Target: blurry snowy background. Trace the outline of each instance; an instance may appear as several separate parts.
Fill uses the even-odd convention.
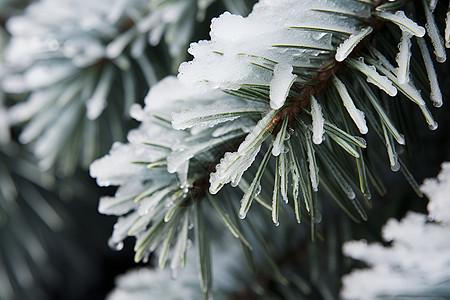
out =
[[[128,115],[133,103],[142,105],[149,88],[168,75],[176,75],[179,63],[190,59],[187,50],[190,42],[208,38],[210,20],[226,10],[243,15],[247,15],[255,1],[227,0],[40,0],[0,0],[0,300],[51,299],[104,299],[112,290],[111,299],[145,299],[147,287],[153,284],[155,299],[163,299],[167,289],[175,289],[181,299],[201,299],[193,256],[187,256],[188,266],[180,273],[178,282],[172,283],[167,269],[157,273],[149,267],[156,262],[134,264],[133,240],[125,240],[122,252],[115,252],[107,246],[116,217],[97,214],[98,198],[115,194],[115,188],[99,188],[86,169],[92,161],[106,154],[114,141],[125,142],[125,135],[138,124]],[[386,288],[385,273],[393,271],[382,264],[388,261],[411,256],[415,269],[399,264],[396,270],[408,274],[434,274],[431,283],[441,288],[441,281],[449,280],[449,239],[441,240],[442,232],[449,234],[449,200],[445,197],[450,189],[449,164],[443,166],[440,182],[428,181],[421,188],[431,200],[418,198],[402,176],[386,175],[387,197],[374,199],[368,223],[348,225],[354,240],[366,239],[370,242],[350,242],[344,246],[344,253],[371,266],[368,271],[355,271],[344,278],[343,296],[355,300],[361,292],[352,288],[368,282],[380,283],[363,289],[369,299],[381,290],[386,293],[405,292]],[[411,120],[420,119],[408,125],[417,134],[407,150],[415,153],[410,167],[419,183],[438,174],[444,161],[450,161],[450,117],[444,100],[444,107],[434,114],[440,129],[430,132],[423,124],[422,116],[416,112],[407,112]],[[213,255],[218,258],[213,274],[222,280],[215,286],[220,295],[235,294],[237,299],[244,299],[248,276],[233,247],[225,240],[222,245],[213,247]],[[448,250],[431,255],[441,257],[440,266],[424,264],[424,252],[431,256],[430,250],[421,244],[428,237],[427,247]],[[440,65],[441,81],[444,98],[449,98],[450,71]],[[418,290],[423,278],[399,276],[395,289],[414,279]],[[341,269],[331,283],[339,290]],[[353,263],[343,256],[336,259],[345,260],[348,272]],[[449,297],[447,285],[442,287],[442,295]],[[373,242],[393,245],[388,250]],[[413,249],[403,256],[402,248]],[[276,234],[272,227],[267,234]]]

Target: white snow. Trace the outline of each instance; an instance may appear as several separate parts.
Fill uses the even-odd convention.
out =
[[[105,196],[101,197],[99,202],[98,211],[103,214],[110,215],[123,215],[127,213],[135,208],[134,197],[144,190],[144,185],[139,181],[134,181],[124,185],[120,186],[117,191],[113,197],[109,196]]]
[[[306,72],[301,68],[320,68],[323,63],[330,60],[334,55],[336,50],[332,43],[333,38],[339,38],[360,31],[363,25],[359,18],[370,18],[370,12],[367,6],[358,2],[327,0],[319,1],[305,0],[303,1],[259,1],[254,7],[248,17],[233,15],[227,12],[212,21],[210,34],[211,40],[190,44],[189,53],[195,57],[192,61],[183,63],[179,69],[179,77],[183,84],[200,90],[205,86],[235,90],[242,86],[256,85],[273,86],[279,86],[277,97],[271,97],[271,105],[273,108],[282,106],[290,79],[281,86],[276,83],[278,70],[273,70],[280,68],[280,74],[292,78],[300,72]],[[342,13],[346,16],[336,17],[328,12],[330,10]],[[287,65],[292,66],[294,71],[287,72]]]
[[[209,103],[223,99],[227,102],[229,101],[228,96],[222,92],[218,90],[209,89],[203,90],[203,93],[199,93],[183,86],[178,78],[174,76],[167,76],[151,87],[144,100],[145,104],[145,110],[161,114],[166,114],[172,112],[179,111],[186,107],[186,104],[182,104],[182,102],[191,103],[188,107],[193,107],[195,103],[202,104]]]
[[[436,179],[426,179],[420,189],[429,197],[428,216],[410,211],[401,221],[392,218],[387,222],[382,231],[383,239],[392,244],[385,247],[378,243],[368,244],[366,240],[346,242],[343,247],[344,254],[367,263],[370,268],[355,270],[342,278],[343,286],[341,293],[342,299],[359,299],[366,300],[380,298],[394,298],[399,295],[405,295],[409,298],[420,298],[435,297],[439,299],[439,295],[449,295],[450,288],[446,283],[450,278],[450,271],[447,267],[450,263],[450,241],[448,237],[450,233],[450,199],[448,195],[450,191],[450,162],[442,163],[442,170]],[[428,222],[429,218],[436,222]]]
[[[158,176],[163,176],[164,172],[159,173],[149,172],[145,165],[131,163],[135,161],[152,159],[155,156],[148,153],[150,151],[145,148],[129,144],[123,144],[116,142],[112,147],[109,154],[93,162],[90,167],[90,176],[97,179],[97,184],[101,186],[118,185],[123,184],[133,179],[138,180],[148,180]]]
[[[240,145],[236,152],[227,152],[216,167],[216,172],[210,174],[210,186],[209,190],[211,194],[215,194],[226,184],[230,182],[234,187],[238,184],[244,172],[250,167],[259,151],[262,143],[270,132],[268,132],[267,126],[276,113],[277,112],[272,110],[263,117],[258,123],[253,130]]]

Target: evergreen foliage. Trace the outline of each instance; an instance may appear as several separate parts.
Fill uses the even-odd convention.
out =
[[[98,194],[83,182],[88,173],[102,187],[117,187],[100,198],[98,212],[117,217],[108,245],[116,251],[127,247],[128,236],[134,239],[134,262],[148,265],[119,277],[109,299],[270,299],[336,299],[340,293],[342,275],[355,264],[341,255],[362,258],[354,250],[384,248],[344,242],[357,238],[379,239],[377,225],[394,216],[389,203],[383,202],[392,173],[401,173],[418,197],[431,195],[429,182],[421,188],[406,165],[419,159],[410,146],[419,137],[412,127],[438,129],[434,115],[445,102],[447,82],[441,83],[448,71],[445,48],[450,46],[450,17],[446,2],[434,0],[258,0],[129,0],[64,0],[0,1],[0,238],[0,299],[46,298],[55,283],[54,274],[61,270],[47,258],[60,255],[57,261],[70,261],[70,253],[63,255],[53,238],[76,250],[83,241],[62,238],[72,217],[79,221],[84,217],[54,198],[70,191],[93,202]],[[368,261],[375,267],[360,278],[357,270],[344,278],[343,298],[379,298],[386,282],[364,291],[354,288],[380,276],[378,266],[389,265],[394,253],[412,228],[440,228],[432,234],[441,237],[447,232],[445,214],[432,213],[437,224],[424,224],[426,217],[409,214],[397,227],[406,230],[387,238],[397,240],[379,262]],[[433,283],[404,294],[419,296],[449,293]],[[202,37],[213,15],[208,40],[193,41]],[[448,210],[446,201],[435,201],[443,210]],[[390,220],[384,233],[395,227]],[[74,258],[83,265],[84,255]],[[435,238],[426,245],[434,248]],[[75,190],[82,185],[87,193]]]

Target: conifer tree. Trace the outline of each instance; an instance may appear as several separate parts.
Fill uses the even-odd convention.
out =
[[[436,205],[448,211],[448,201],[435,200],[430,182],[420,187],[420,155],[416,150],[422,139],[433,138],[434,144],[424,145],[428,153],[435,153],[438,161],[448,160],[446,136],[446,48],[450,46],[450,13],[448,3],[441,0],[262,0],[256,1],[220,0],[39,0],[31,1],[2,1],[0,58],[0,166],[1,178],[0,211],[7,223],[0,224],[0,279],[0,298],[34,297],[23,292],[33,283],[41,292],[33,295],[44,300],[57,286],[51,276],[39,275],[41,258],[61,254],[61,261],[71,261],[57,246],[44,244],[66,225],[68,215],[80,222],[84,217],[56,199],[69,189],[80,199],[79,185],[91,204],[96,202],[98,189],[84,182],[89,174],[102,187],[118,187],[98,200],[98,213],[117,216],[110,238],[98,236],[115,251],[134,245],[134,261],[142,266],[119,277],[108,299],[337,299],[372,299],[378,297],[449,297],[447,272],[437,272],[435,268],[409,269],[408,259],[420,259],[425,247],[450,249],[442,236],[448,235],[447,216],[436,212]],[[349,240],[364,239],[383,242],[379,231],[387,219],[425,207],[424,192],[430,199],[429,216],[437,224],[427,225],[425,216],[409,213],[400,223],[390,220],[383,230],[385,241],[394,240],[390,249]],[[415,279],[418,271],[432,279],[412,288],[384,281],[383,275],[397,266],[403,269],[395,276],[397,284]],[[356,263],[342,254],[366,261],[374,269],[348,274]],[[436,237],[427,241],[406,238],[414,228]],[[392,194],[392,184],[404,181],[415,195],[402,191]],[[442,190],[448,189],[447,170],[446,166],[440,178]],[[88,229],[103,224],[101,215],[89,220]],[[84,241],[70,238],[67,243],[79,247]],[[415,201],[408,203],[396,198],[406,194]],[[435,260],[447,264],[445,252]],[[378,253],[377,259],[360,252]],[[83,262],[86,252],[74,258]],[[399,256],[408,246],[413,250]],[[374,281],[372,288],[360,288]]]

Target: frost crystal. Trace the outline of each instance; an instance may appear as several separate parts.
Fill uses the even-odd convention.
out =
[[[369,264],[370,268],[355,271],[343,277],[343,288],[341,292],[342,299],[374,299],[380,297],[426,298],[431,297],[439,298],[450,293],[450,289],[447,283],[450,278],[450,272],[445,266],[450,265],[450,241],[448,237],[450,230],[450,203],[448,195],[450,191],[450,162],[442,164],[442,170],[437,179],[427,179],[421,188],[429,198],[428,217],[440,223],[428,222],[426,215],[410,212],[400,221],[391,218],[383,228],[383,237],[385,241],[392,241],[391,246],[384,247],[380,244],[368,244],[364,241],[352,241],[345,244],[343,250],[345,254]]]

